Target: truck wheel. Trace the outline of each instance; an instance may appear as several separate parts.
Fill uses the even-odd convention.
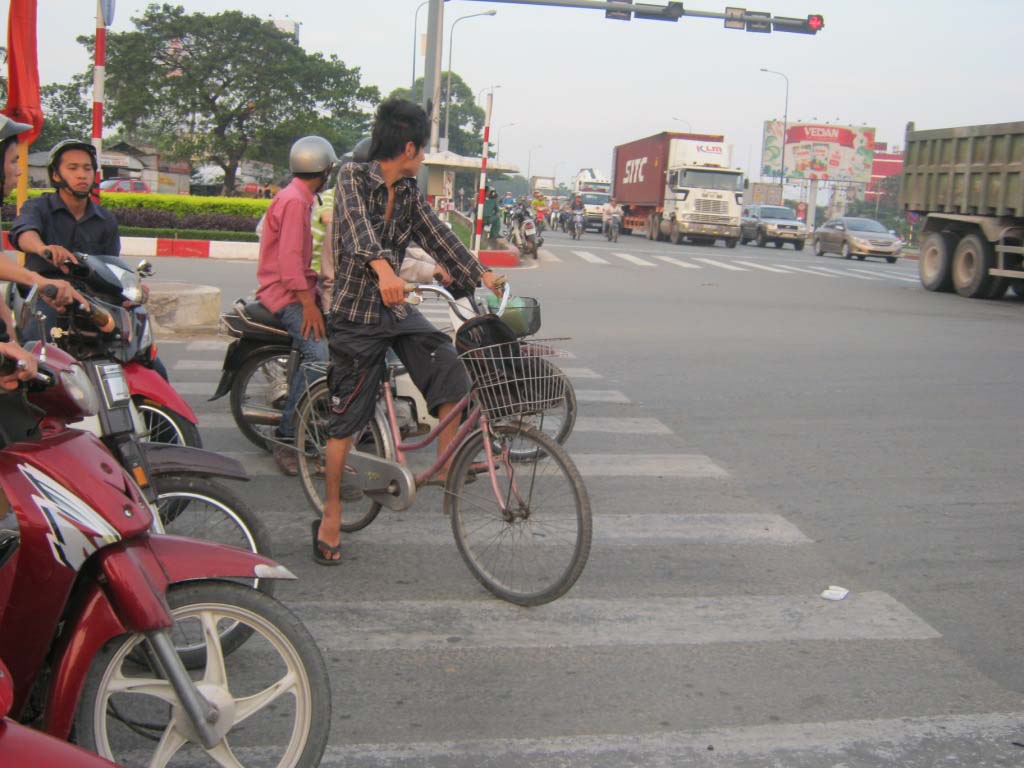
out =
[[[756,243],[758,247],[762,248],[766,247],[767,242],[763,230],[758,230],[756,238]]]
[[[957,246],[953,257],[952,272],[953,286],[959,295],[969,298],[987,298],[993,289],[992,280],[988,273],[993,263],[993,252],[991,244],[979,235],[971,233],[962,238]]]
[[[992,286],[986,298],[994,300],[1000,299],[1004,297],[1009,287],[1009,278],[1003,277],[994,277],[992,280]]]
[[[920,281],[923,287],[930,291],[948,292],[953,290],[952,279],[952,268],[953,254],[956,247],[956,238],[950,235],[939,232],[932,232],[927,236],[920,251],[919,260],[919,271]]]
[[[801,240],[799,241],[794,242],[794,247],[796,251],[800,251],[804,250],[805,242]]]
[[[775,240],[774,243],[775,248],[780,249],[783,247],[784,243],[779,240]]]
[[[678,245],[682,243],[683,237],[678,228],[677,222],[673,221],[670,228],[669,240],[674,245]]]
[[[736,238],[727,238],[725,242],[726,243],[726,247],[732,249],[737,247],[738,241]]]

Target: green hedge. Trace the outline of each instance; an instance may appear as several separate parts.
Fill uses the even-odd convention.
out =
[[[162,229],[132,227],[119,227],[120,236],[163,238],[190,240],[208,240],[246,242],[259,242],[259,236],[252,232],[233,232],[210,230]]]
[[[168,211],[178,215],[197,214],[224,214],[249,217],[257,219],[263,215],[272,201],[267,199],[227,197],[215,197],[162,194],[118,193],[108,192],[101,195],[101,204],[109,209],[126,208],[147,208]],[[27,195],[31,198],[53,190],[41,189],[30,189]],[[13,192],[5,201],[13,204],[15,200]]]

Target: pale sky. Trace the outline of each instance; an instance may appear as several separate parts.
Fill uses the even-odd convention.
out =
[[[1008,65],[1024,30],[1020,0],[761,0],[749,9],[796,17],[822,12],[827,28],[815,36],[779,33],[759,34],[724,29],[720,20],[683,17],[678,23],[606,20],[600,11],[523,6],[474,0],[451,0],[445,4],[444,69],[448,60],[448,28],[456,18],[494,8],[498,15],[464,20],[454,31],[454,68],[476,92],[496,83],[491,140],[501,125],[517,123],[501,131],[501,157],[537,174],[570,178],[582,166],[611,174],[612,146],[665,130],[719,133],[734,146],[733,165],[757,171],[763,120],[782,118],[786,85],[781,77],[758,71],[763,66],[789,76],[789,119],[876,126],[877,140],[900,146],[908,119],[925,128],[1020,120],[1023,90],[1018,69]],[[383,94],[411,82],[414,44],[413,13],[422,0],[288,0],[180,0],[186,11],[212,13],[234,9],[267,18],[289,17],[301,23],[300,42],[306,49],[337,55],[348,65],[361,68],[364,82],[378,86]],[[39,0],[39,61],[41,82],[60,82],[86,67],[86,54],[74,37],[95,30],[95,4],[89,0]],[[118,0],[113,32],[126,31],[147,3],[140,0]],[[726,4],[702,0],[684,0],[688,9],[722,11]],[[426,7],[420,12],[419,32],[426,32]],[[416,75],[423,73],[423,59],[417,55]]]

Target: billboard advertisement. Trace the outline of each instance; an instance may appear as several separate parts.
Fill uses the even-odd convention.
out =
[[[783,123],[779,121],[765,121],[762,157],[762,175],[779,176],[780,156],[784,146],[785,176],[792,180],[806,179],[866,183],[870,182],[875,140],[875,127],[849,126],[802,123],[788,124],[783,142]]]

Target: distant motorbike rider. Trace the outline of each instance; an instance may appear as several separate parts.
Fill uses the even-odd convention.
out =
[[[623,215],[623,210],[617,201],[614,197],[602,206],[602,232],[607,234],[608,226],[614,216],[619,216],[620,223]]]

